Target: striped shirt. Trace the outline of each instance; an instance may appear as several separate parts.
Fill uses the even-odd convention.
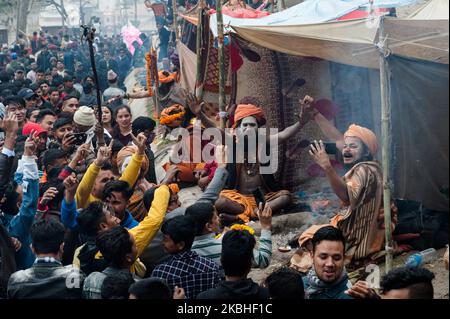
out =
[[[207,235],[197,236],[195,239],[191,251],[195,251],[200,256],[209,258],[213,260],[218,264],[221,264],[220,260],[222,247],[222,241],[223,235],[219,238],[215,238],[215,233],[205,234]],[[253,251],[253,256],[252,267],[257,268],[265,268],[269,266],[272,254],[272,248],[271,231],[263,229],[261,232],[261,236],[259,240],[259,248],[255,248]]]

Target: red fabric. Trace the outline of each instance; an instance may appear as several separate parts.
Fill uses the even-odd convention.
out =
[[[264,17],[270,15],[270,13],[268,12],[255,10],[251,10],[243,8],[237,8],[233,9],[233,10],[225,6],[222,10],[223,14],[234,18],[252,19],[256,19]]]
[[[212,161],[207,163],[206,164],[204,168],[205,170],[208,174],[208,179],[211,181],[213,178],[218,167],[218,165],[216,161]]]
[[[243,59],[240,54],[238,49],[233,45],[230,45],[230,52],[231,68],[232,72],[237,72],[242,66],[244,62]]]
[[[317,109],[325,118],[330,121],[336,117],[338,113],[338,106],[331,101],[332,100],[325,99],[321,99],[319,100],[318,100],[313,103],[313,107]]]
[[[38,205],[37,210],[41,212],[47,212],[49,208],[48,207],[47,205],[41,205],[40,200],[41,202],[41,198],[39,198],[38,203]]]
[[[47,131],[42,128],[39,124],[30,122],[25,124],[22,130],[22,135],[26,136],[30,135],[33,130],[37,132],[37,136],[38,136],[44,133],[47,134]]]
[[[366,10],[356,10],[354,11],[349,13],[337,19],[339,21],[347,20],[358,19],[366,18],[369,16],[369,12]],[[389,11],[389,9],[383,9],[375,8],[374,12],[376,16],[379,16],[383,14],[384,13]]]

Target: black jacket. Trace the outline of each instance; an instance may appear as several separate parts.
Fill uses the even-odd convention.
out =
[[[14,157],[9,157],[1,153],[0,154],[0,199],[4,197],[4,193],[9,184],[11,175],[11,172],[13,172]]]
[[[233,281],[224,281],[220,282],[216,288],[210,289],[201,293],[197,297],[197,299],[263,299],[269,299],[269,294],[267,289],[261,287],[254,282],[250,279],[243,279],[245,280]]]

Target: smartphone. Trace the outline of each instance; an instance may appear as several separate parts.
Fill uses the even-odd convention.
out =
[[[330,142],[323,142],[325,148],[325,152],[330,155],[334,155],[337,154],[337,148],[336,143]],[[313,145],[313,143],[309,144],[312,145]]]
[[[75,136],[75,140],[74,145],[79,146],[80,146],[86,143],[87,139],[87,137],[86,133],[74,133],[73,136]]]
[[[337,154],[337,148],[336,143],[328,142],[324,142],[325,150],[327,154],[333,155]]]
[[[264,208],[266,203],[264,195],[261,189],[262,188],[258,188],[254,191],[253,192],[253,196],[257,205],[258,208],[259,206],[259,204],[262,203]]]

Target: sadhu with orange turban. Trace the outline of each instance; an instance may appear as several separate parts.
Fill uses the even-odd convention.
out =
[[[323,225],[315,225],[303,232],[299,238],[299,244],[303,247],[309,247],[308,243],[319,229],[325,226],[332,226],[341,230],[346,240],[345,254],[346,262],[351,267],[359,262],[366,262],[383,249],[385,236],[384,223],[383,194],[383,185],[382,170],[380,164],[371,158],[377,154],[378,144],[376,136],[372,131],[364,127],[352,124],[344,134],[345,144],[351,145],[352,141],[350,138],[357,138],[366,146],[371,157],[366,158],[364,153],[356,151],[357,145],[352,151],[351,146],[343,147],[344,163],[352,167],[342,178],[340,183],[338,175],[330,172],[335,169],[327,162],[328,156],[323,150],[323,144],[317,143],[310,152],[314,160],[326,170],[330,181],[334,186],[341,184],[341,190],[335,192],[347,208],[340,211],[331,219],[329,224]],[[395,229],[397,208],[392,204],[392,213],[391,228]]]
[[[260,107],[250,104],[241,104],[239,105],[238,105],[235,111],[234,118],[234,122],[233,127],[236,128],[239,122],[243,119],[250,116],[254,117],[257,121],[259,126],[261,126],[265,125],[266,121],[265,114],[264,116],[264,112]]]
[[[193,163],[193,153],[194,151],[192,147],[194,138],[201,138],[201,136],[194,136],[193,131],[193,124],[196,123],[192,113],[186,110],[184,106],[180,104],[174,104],[162,110],[160,117],[160,124],[172,129],[180,127],[185,127],[189,132],[189,139],[181,141],[188,151],[190,155],[190,162],[176,164],[180,171],[178,177],[181,181],[191,183],[195,181],[194,175],[196,166],[200,163]],[[197,145],[201,145],[201,150],[206,145],[208,141],[199,140]],[[172,163],[168,162],[162,166],[166,171],[169,169]]]
[[[344,138],[347,137],[354,137],[358,138],[366,145],[370,152],[372,156],[375,156],[377,152],[378,148],[378,143],[376,135],[370,130],[364,127],[356,125],[357,124],[352,124],[344,134]]]

